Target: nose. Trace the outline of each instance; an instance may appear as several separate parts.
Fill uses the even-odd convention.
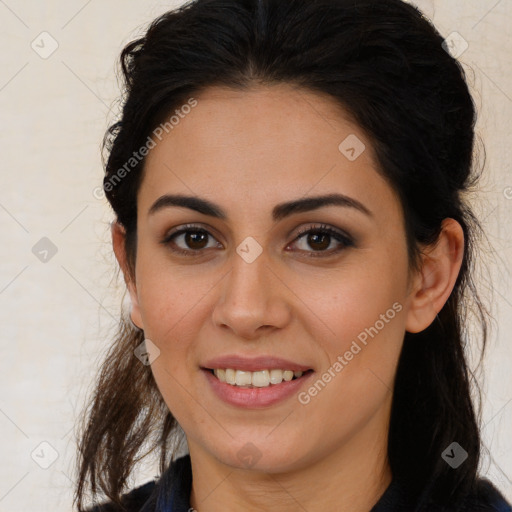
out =
[[[264,251],[257,259],[249,263],[236,253],[233,257],[233,266],[219,285],[220,292],[212,314],[212,318],[215,325],[225,330],[229,330],[238,337],[252,340],[267,334],[276,329],[283,329],[291,319],[291,305],[286,298],[290,292],[283,282],[283,278],[278,274],[278,270],[271,267]]]

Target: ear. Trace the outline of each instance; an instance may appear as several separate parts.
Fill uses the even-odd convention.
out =
[[[127,263],[125,246],[126,234],[124,227],[118,222],[114,221],[111,225],[112,242],[115,255],[120,267],[130,296],[132,307],[131,306],[130,317],[132,322],[140,329],[144,329],[140,310],[134,276],[132,277]]]
[[[431,324],[450,296],[458,276],[463,259],[464,249],[464,234],[461,225],[453,219],[445,218],[442,224],[442,229],[437,242],[432,246],[427,247],[423,253],[421,269],[415,276],[411,292],[409,296],[409,308],[407,314],[406,331],[413,333],[421,332]]]

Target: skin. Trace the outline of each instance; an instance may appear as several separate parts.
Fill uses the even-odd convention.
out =
[[[430,325],[451,293],[460,268],[464,244],[462,228],[454,219],[445,219],[438,244],[424,249],[421,270],[409,273],[403,213],[396,194],[379,173],[369,138],[331,98],[282,84],[275,86],[255,86],[242,92],[214,86],[195,96],[199,104],[152,149],[146,160],[144,175],[137,199],[138,234],[135,276],[128,272],[124,250],[124,231],[117,222],[112,225],[113,247],[124,274],[132,302],[131,319],[161,351],[151,368],[163,399],[186,433],[194,475],[190,505],[200,512],[235,510],[323,511],[330,509],[349,512],[371,510],[393,478],[387,461],[387,440],[393,382],[405,331],[420,332]],[[321,376],[366,328],[372,326],[397,302],[403,307],[306,406],[294,396],[264,409],[243,409],[224,403],[213,393],[199,368],[208,358],[231,353],[253,356],[270,354],[308,365]],[[270,213],[277,203],[336,192],[358,200],[372,212],[370,216],[350,207],[330,206],[273,221]],[[180,207],[169,207],[149,215],[150,206],[163,194],[183,194],[204,197],[226,210],[226,221]],[[299,228],[318,228],[323,224],[351,235],[355,245],[345,247],[330,236],[326,242],[296,238]],[[205,242],[188,245],[182,235],[167,244],[160,243],[171,230],[190,223],[212,235]],[[355,161],[348,160],[337,147],[349,134],[355,134],[367,148]],[[235,249],[250,235],[264,250],[251,264],[239,256]],[[248,442],[254,445],[261,457],[248,468],[236,455]],[[174,254],[171,247],[197,251],[196,256]]]

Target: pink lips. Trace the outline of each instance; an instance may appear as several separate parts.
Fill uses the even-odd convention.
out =
[[[234,354],[219,357],[206,361],[202,366],[203,368],[214,369],[218,368],[225,369],[229,368],[247,371],[256,371],[268,369],[277,369],[297,371],[306,371],[312,368],[286,359],[269,356],[262,356],[251,358],[246,358]]]
[[[201,369],[209,385],[213,391],[220,399],[229,404],[244,408],[262,408],[270,406],[288,398],[292,395],[297,393],[300,388],[306,384],[314,373],[310,367],[281,358],[262,356],[248,359],[237,355],[229,355],[208,360]],[[277,369],[307,372],[300,377],[290,381],[284,381],[279,384],[262,387],[245,388],[221,382],[210,370],[219,368],[224,369],[230,368],[236,370],[253,371]]]

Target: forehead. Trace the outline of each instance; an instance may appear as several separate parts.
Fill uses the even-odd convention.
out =
[[[146,158],[145,169],[139,199],[141,209],[149,209],[152,201],[162,194],[176,192],[210,197],[235,207],[237,203],[263,207],[281,202],[286,199],[337,192],[352,196],[364,203],[379,204],[385,209],[394,206],[386,202],[396,202],[395,194],[377,171],[377,162],[369,139],[358,125],[353,122],[341,106],[330,97],[285,84],[269,86],[257,86],[242,90],[219,87],[210,87],[194,97],[197,104],[192,108],[183,109],[178,122],[162,135]]]

